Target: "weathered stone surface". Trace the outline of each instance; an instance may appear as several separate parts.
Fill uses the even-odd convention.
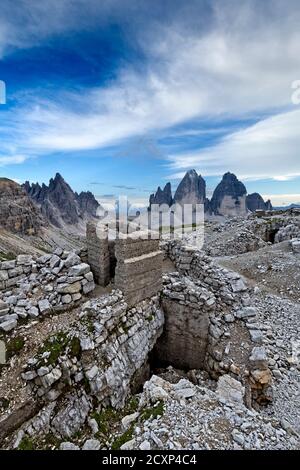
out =
[[[82,264],[76,265],[71,267],[68,273],[69,276],[82,276],[86,274],[90,271],[90,267],[89,265],[85,263],[80,263]]]
[[[60,436],[69,438],[76,432],[80,429],[86,420],[90,409],[90,404],[85,394],[79,395],[74,394],[69,396],[66,406],[60,411],[56,415],[52,421],[52,427]]]
[[[69,254],[67,258],[64,262],[64,264],[66,268],[69,268],[75,265],[80,264],[81,261],[79,256],[72,252],[72,253]]]
[[[240,215],[246,215],[247,211],[246,206],[246,195],[247,191],[244,185],[237,178],[234,174],[228,172],[223,176],[222,180],[219,184],[214,191],[210,204],[211,210],[213,213],[221,215],[229,215],[233,216]]]
[[[83,192],[79,194],[75,193],[58,172],[53,179],[51,178],[48,186],[43,183],[41,187],[39,183],[31,184],[27,181],[23,186],[26,192],[35,203],[40,206],[41,211],[45,218],[53,225],[60,227],[65,223],[75,225],[87,218],[92,218],[96,216],[97,210],[100,206],[91,192]]]
[[[100,450],[101,446],[99,441],[95,439],[88,439],[84,444],[82,448],[82,450]]]
[[[139,412],[135,412],[122,418],[122,425],[124,429],[124,430],[128,429],[131,424],[138,418],[139,414]]]
[[[70,284],[60,284],[57,289],[58,292],[62,294],[73,294],[77,293],[81,291],[81,285],[80,281],[77,281],[77,282]]]
[[[0,226],[5,229],[14,233],[18,233],[22,234],[31,235],[37,234],[43,222],[43,221],[38,209],[28,196],[22,187],[14,181],[4,178],[0,178]]]
[[[76,450],[80,450],[80,447],[71,442],[63,442],[62,444],[61,442],[59,449],[62,450],[69,450],[73,451]]]
[[[1,329],[6,332],[8,332],[14,329],[17,325],[17,320],[15,319],[9,319],[1,323],[0,324],[0,329]]]
[[[189,170],[185,175],[181,182],[179,184],[174,196],[174,202],[182,205],[185,204],[204,204],[206,197],[206,184],[204,179],[194,170]]]
[[[245,395],[245,389],[240,382],[234,379],[228,375],[224,375],[219,378],[218,382],[217,393],[219,399],[231,402],[243,403],[244,393]]]
[[[41,314],[43,315],[48,313],[50,311],[51,307],[49,302],[48,299],[43,299],[38,302],[38,306]]]

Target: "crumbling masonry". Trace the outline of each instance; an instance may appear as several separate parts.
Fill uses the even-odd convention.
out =
[[[124,238],[121,237],[112,242],[108,240],[108,232],[105,226],[88,223],[87,231],[88,260],[97,283],[102,286],[106,286],[111,281],[113,276],[115,288],[119,289],[123,292],[126,303],[130,307],[135,305],[144,300],[152,297],[162,290],[162,270],[163,254],[159,248],[159,240],[147,238],[146,232],[135,232],[131,234],[127,234]],[[115,271],[111,266],[116,262]]]

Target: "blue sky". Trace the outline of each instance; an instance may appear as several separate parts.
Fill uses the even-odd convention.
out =
[[[0,16],[0,79],[7,84],[7,103],[0,106],[0,174],[21,182],[25,180],[47,182],[58,170],[75,190],[92,190],[98,197],[125,194],[136,200],[146,200],[151,191],[170,180],[174,189],[187,169],[194,168],[206,178],[209,194],[225,171],[231,171],[244,181],[249,192],[257,191],[272,198],[275,205],[300,201],[300,106],[292,103],[292,83],[300,79],[299,55],[300,43],[300,6],[298,0],[209,0],[142,0],[2,0]]]

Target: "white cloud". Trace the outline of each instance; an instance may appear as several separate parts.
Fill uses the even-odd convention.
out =
[[[0,166],[4,166],[10,164],[20,164],[24,162],[28,157],[24,155],[15,155],[17,154],[10,156],[12,155],[4,156],[0,155]]]
[[[282,113],[282,109],[291,107],[291,83],[299,77],[300,9],[297,2],[292,1],[290,12],[281,1],[266,2],[244,1],[242,5],[232,0],[227,2],[215,0],[211,3],[213,11],[206,28],[190,28],[186,18],[175,17],[169,25],[144,21],[137,40],[143,48],[147,63],[142,72],[130,65],[123,69],[115,81],[106,86],[71,94],[58,89],[56,99],[46,100],[36,98],[34,103],[20,105],[1,130],[7,135],[14,135],[15,148],[9,161],[7,155],[2,155],[3,162],[15,162],[16,155],[35,156],[53,152],[95,149],[118,143],[129,137],[156,132],[199,117],[206,120],[238,118],[266,113],[281,114],[264,120],[252,127],[229,135],[213,148],[200,152],[172,156],[170,160],[176,171],[196,165],[203,174],[219,174],[224,169],[234,171],[243,176],[255,178],[269,176],[287,178],[300,173],[297,151],[299,144],[297,133],[299,126],[299,110]],[[4,37],[8,38],[2,50],[11,45],[20,47],[73,28],[86,27],[93,11],[97,17],[109,19],[112,7],[119,2],[111,0],[104,3],[102,12],[94,1],[88,2],[88,15],[82,9],[81,22],[78,7],[66,16],[66,9],[77,3],[66,0],[59,2],[52,0],[46,3],[30,2],[32,9],[25,14],[27,28],[22,35],[19,27],[24,18],[19,18],[14,22],[0,24],[0,47]],[[50,4],[54,8],[50,18],[45,9],[49,12]],[[201,21],[201,9],[195,11]],[[10,136],[3,144],[9,146]]]
[[[299,153],[300,143],[300,109],[292,111],[265,119],[246,129],[231,134],[222,139],[220,143],[212,147],[198,151],[170,156],[169,159],[171,168],[178,171],[171,176],[175,178],[181,177],[184,173],[184,169],[194,167],[204,175],[220,175],[229,170],[237,174],[242,179],[265,179],[272,178],[282,182],[300,175],[300,157]]]
[[[265,200],[271,199],[273,206],[287,206],[291,204],[300,204],[300,194],[298,193],[292,193],[290,194],[266,194],[262,196]]]

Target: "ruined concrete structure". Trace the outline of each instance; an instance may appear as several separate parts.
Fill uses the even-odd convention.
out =
[[[107,230],[106,226],[97,226],[97,224],[91,222],[87,224],[87,230],[86,234],[88,253],[88,262],[94,275],[95,282],[102,286],[106,286],[110,280],[110,257],[108,241]]]
[[[115,276],[115,284],[117,288],[121,290],[124,294],[126,301],[129,306],[133,306],[141,301],[145,299],[150,298],[162,290],[162,268],[163,254],[159,249],[159,240],[154,240],[142,239],[137,236],[130,236],[125,239],[118,239],[115,244],[115,253],[117,261]]]
[[[162,289],[162,267],[163,255],[159,248],[159,239],[151,239],[149,234],[145,232],[134,232],[123,237],[121,232],[120,237],[112,242],[108,240],[108,228],[99,224],[88,223],[87,231],[88,260],[97,283],[102,286],[106,286],[114,277],[114,286],[123,292],[126,301],[129,306],[133,306],[138,303],[155,295]]]

